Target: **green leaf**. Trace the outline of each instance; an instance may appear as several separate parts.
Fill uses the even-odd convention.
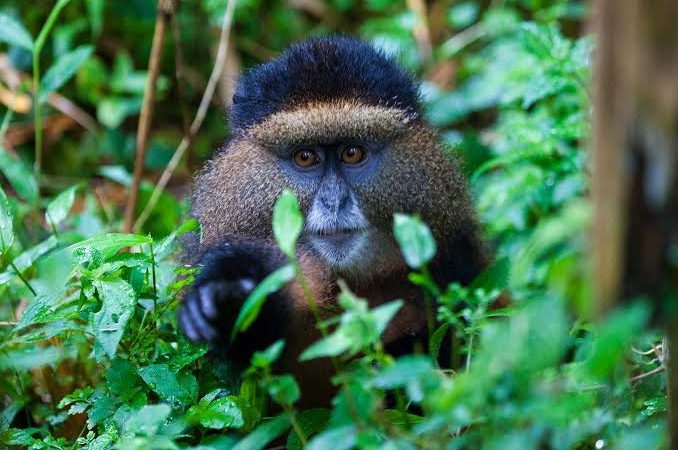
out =
[[[277,291],[294,278],[295,274],[294,266],[290,265],[286,265],[269,274],[250,294],[241,308],[233,329],[231,338],[233,339],[238,332],[245,332],[257,317],[268,295]]]
[[[326,409],[318,408],[304,411],[296,415],[296,420],[300,427],[305,438],[308,438],[326,428],[330,418],[330,411]],[[288,436],[286,445],[288,450],[302,450],[303,446],[301,440],[297,434],[293,429]]]
[[[430,342],[429,355],[433,360],[437,361],[439,357],[440,348],[449,328],[449,323],[444,323],[431,335]]]
[[[48,69],[41,81],[40,86],[39,102],[44,102],[51,93],[57,90],[65,84],[74,76],[78,69],[92,53],[93,47],[89,45],[83,45],[57,58],[56,62]]]
[[[149,436],[156,434],[161,425],[171,414],[171,407],[166,404],[160,404],[156,405],[149,405],[145,406],[125,421],[123,428],[124,432]]]
[[[128,116],[138,113],[141,107],[142,102],[142,98],[107,97],[97,105],[97,119],[105,126],[112,129],[119,127]]]
[[[274,208],[273,215],[273,231],[276,241],[283,252],[289,257],[295,259],[295,252],[296,242],[303,228],[303,217],[300,211],[296,197],[292,192],[286,189],[277,201]]]
[[[83,249],[89,247],[101,253],[103,259],[107,259],[113,256],[122,248],[137,246],[152,243],[151,237],[141,235],[117,233],[110,233],[103,235],[94,237],[69,246],[67,250],[72,253],[79,249]]]
[[[300,397],[300,391],[298,385],[293,377],[288,374],[273,377],[272,380],[268,383],[267,388],[269,394],[278,405],[293,405]]]
[[[419,269],[426,265],[434,256],[436,252],[436,245],[429,227],[418,218],[401,214],[394,214],[394,234],[408,266],[414,269]]]
[[[391,389],[397,387],[405,386],[416,378],[435,373],[434,368],[430,358],[423,356],[408,355],[400,358],[391,366],[385,369],[372,380],[372,384],[376,387],[384,389]]]
[[[321,433],[311,440],[305,450],[347,450],[353,448],[356,444],[357,433],[354,425],[349,425],[328,430]]]
[[[264,350],[253,354],[251,363],[253,367],[262,368],[266,368],[271,366],[279,358],[282,353],[285,344],[284,340],[280,339],[273,343],[268,348]]]
[[[0,250],[4,256],[6,255],[10,249],[12,245],[14,237],[13,228],[13,213],[7,197],[0,186]]]
[[[45,215],[47,222],[52,224],[55,227],[65,219],[72,208],[75,199],[75,195],[80,185],[75,185],[62,192],[58,195],[48,204]]]
[[[53,316],[53,309],[61,299],[63,295],[63,292],[58,292],[56,293],[49,293],[39,295],[30,302],[24,311],[18,323],[14,329],[15,333],[30,325],[48,322],[55,319]]]
[[[16,192],[19,197],[31,203],[35,203],[38,196],[38,188],[36,180],[32,170],[21,160],[12,156],[0,144],[0,169],[7,179],[12,187]]]
[[[163,399],[174,405],[181,406],[190,404],[196,401],[197,394],[197,382],[194,376],[189,373],[177,373],[170,368],[167,364],[155,364],[139,369],[139,374],[149,387]]]
[[[95,336],[94,351],[95,357],[98,361],[102,361],[105,354],[111,359],[115,357],[119,343],[123,335],[126,326],[133,313],[137,302],[136,295],[132,287],[126,281],[119,279],[109,280],[98,280],[94,282],[102,302],[102,307],[94,316],[92,325]]]
[[[244,424],[243,414],[239,405],[243,401],[235,396],[229,396],[216,398],[223,389],[215,389],[203,397],[198,404],[190,408],[187,413],[187,420],[191,423],[197,423],[204,427],[218,430],[228,428],[241,428]]]
[[[235,445],[231,450],[261,450],[270,442],[287,430],[290,426],[288,417],[284,413],[277,416],[260,424],[257,428]]]
[[[3,42],[20,47],[30,51],[33,51],[33,39],[31,35],[23,25],[22,23],[13,17],[3,13],[0,13],[0,42]]]

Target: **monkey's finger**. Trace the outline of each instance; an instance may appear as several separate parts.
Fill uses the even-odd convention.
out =
[[[199,300],[202,311],[205,316],[209,319],[215,319],[218,314],[218,310],[216,304],[216,300],[218,293],[218,287],[213,283],[211,283],[206,285],[199,288],[198,293]]]
[[[201,339],[200,335],[195,328],[189,317],[187,309],[188,308],[182,307],[179,313],[179,322],[182,329],[185,334],[191,341],[195,342],[199,342]]]
[[[200,310],[199,300],[192,296],[186,300],[190,300],[185,305],[191,322],[196,330],[205,341],[213,341],[217,336],[217,332],[209,323]]]

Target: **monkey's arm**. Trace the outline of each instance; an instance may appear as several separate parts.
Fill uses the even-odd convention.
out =
[[[262,349],[283,335],[289,312],[290,301],[284,293],[272,294],[266,301],[258,317],[246,332],[237,335],[234,343],[230,341],[231,332],[241,307],[255,286],[273,271],[285,264],[285,258],[275,246],[264,241],[248,240],[235,240],[226,242],[205,252],[199,262],[202,267],[194,283],[190,288],[184,299],[179,315],[179,322],[186,335],[195,342],[205,341],[211,343],[213,348],[225,354],[229,360],[247,363],[253,351]]]

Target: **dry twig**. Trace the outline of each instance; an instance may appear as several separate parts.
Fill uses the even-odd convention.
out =
[[[220,77],[222,73],[227,59],[229,38],[235,7],[237,0],[229,0],[226,9],[224,19],[221,30],[220,39],[216,60],[206,88],[203,94],[198,110],[189,130],[189,134],[184,137],[177,148],[156,186],[149,200],[134,226],[134,231],[138,232],[149,217],[156,204],[187,149],[200,128],[206,115],[208,108],[216,89]]]
[[[138,197],[144,165],[150,127],[152,120],[157,80],[159,72],[166,28],[175,10],[177,0],[158,0],[157,14],[148,70],[148,77],[142,105],[137,134],[134,173],[126,208],[123,228],[123,232],[130,232],[134,221],[134,215],[138,201]]]

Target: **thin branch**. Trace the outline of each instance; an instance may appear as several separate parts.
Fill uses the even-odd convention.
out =
[[[175,56],[175,77],[178,100],[180,108],[182,120],[182,130],[184,135],[188,135],[190,130],[190,121],[187,106],[187,98],[183,86],[185,70],[184,66],[178,19],[176,13],[172,18],[171,22]],[[191,161],[193,155],[189,145],[188,152],[188,160]]]
[[[235,7],[237,0],[228,0],[221,31],[219,45],[215,63],[196,115],[190,127],[189,134],[184,137],[177,148],[156,186],[149,200],[134,226],[134,231],[139,231],[150,215],[187,149],[200,128],[205,118],[208,108],[216,89],[220,77],[222,73],[227,59],[229,38]]]
[[[665,367],[662,365],[650,371],[634,376],[629,380],[632,382],[636,382],[646,378],[662,372],[665,370]]]
[[[176,6],[175,1],[169,0],[158,0],[157,13],[154,34],[148,68],[148,77],[141,110],[137,134],[134,173],[125,212],[123,231],[130,232],[134,221],[134,215],[138,201],[138,197],[145,159],[148,140],[153,114],[157,81],[159,72],[166,28]]]

